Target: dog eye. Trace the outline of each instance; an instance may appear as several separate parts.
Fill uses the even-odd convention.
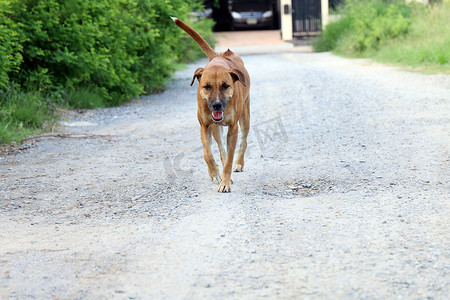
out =
[[[223,90],[225,90],[229,88],[230,86],[226,84],[223,84],[222,87]]]
[[[211,90],[211,86],[209,85],[205,85],[207,86],[202,87],[207,91]]]

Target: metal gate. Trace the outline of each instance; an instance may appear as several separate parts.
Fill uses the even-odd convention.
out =
[[[321,30],[321,0],[292,0],[292,10],[293,32],[293,37],[311,36],[320,34]]]

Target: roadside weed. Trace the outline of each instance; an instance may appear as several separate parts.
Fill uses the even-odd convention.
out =
[[[363,1],[349,0],[336,11],[340,16],[338,21],[327,26],[323,33],[314,44],[315,51],[331,51],[340,55],[355,57],[369,57],[381,62],[397,64],[412,67],[416,70],[428,73],[450,73],[450,22],[450,3],[446,2],[440,4],[428,5],[406,4],[400,1],[365,0]]]

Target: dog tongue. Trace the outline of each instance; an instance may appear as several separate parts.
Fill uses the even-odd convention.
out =
[[[215,120],[219,120],[222,119],[223,114],[224,113],[220,111],[218,112],[212,112],[213,117]]]

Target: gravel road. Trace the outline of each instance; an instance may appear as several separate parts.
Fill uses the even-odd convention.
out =
[[[450,299],[449,179],[450,161],[450,76],[409,73],[363,60],[352,60],[336,57],[328,53],[314,54],[287,49],[279,53],[242,55],[252,79],[251,96],[251,129],[244,173],[233,173],[232,193],[221,195],[209,180],[200,141],[200,131],[196,116],[196,87],[188,87],[195,69],[207,63],[202,60],[177,73],[165,92],[140,98],[123,107],[69,114],[56,135],[31,140],[14,153],[0,156],[0,299],[392,299]]]

